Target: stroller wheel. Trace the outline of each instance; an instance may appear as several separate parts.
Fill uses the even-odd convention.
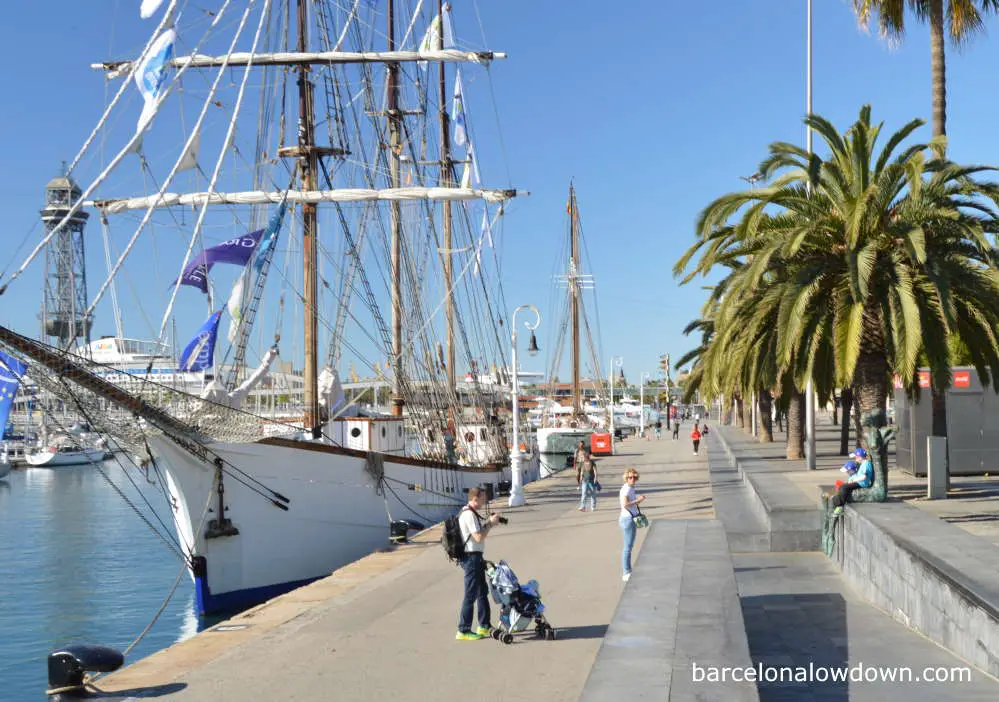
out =
[[[550,627],[546,630],[545,637],[546,640],[555,640],[557,637],[556,629]]]
[[[497,628],[490,628],[490,636],[494,639],[498,641],[503,631]]]
[[[513,636],[511,633],[507,633],[503,635],[501,640],[505,644],[511,644],[513,641]]]

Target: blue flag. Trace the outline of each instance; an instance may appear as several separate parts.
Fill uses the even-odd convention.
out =
[[[254,261],[254,268],[258,270],[262,267],[266,256],[269,250],[273,247],[278,235],[286,208],[286,200],[283,200],[276,211],[269,220],[268,225],[260,241]]]
[[[21,378],[26,371],[26,365],[0,350],[0,428],[5,427],[9,414],[19,387]]]
[[[180,370],[187,372],[200,371],[212,367],[217,333],[222,311],[220,310],[209,317],[189,344],[185,347],[180,360]]]
[[[249,261],[258,245],[265,230],[258,230],[206,249],[194,257],[185,268],[180,278],[181,285],[189,285],[197,288],[207,295],[208,289],[208,274],[215,263],[226,263],[244,265]]]

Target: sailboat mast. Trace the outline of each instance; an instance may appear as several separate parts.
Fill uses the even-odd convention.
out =
[[[445,199],[443,203],[444,267],[444,280],[446,295],[446,368],[449,392],[454,392],[456,385],[454,337],[454,312],[452,288],[453,275],[452,246],[452,222],[451,203]],[[446,76],[445,62],[439,62],[439,74],[441,162],[441,187],[447,188],[452,186],[452,166],[449,133],[449,116],[447,109]],[[443,0],[438,0],[438,15],[441,24],[438,36],[438,50],[444,50],[443,14],[444,10]]]
[[[391,363],[393,372],[391,405],[393,416],[402,417],[404,401],[401,389],[402,373],[402,312],[401,289],[401,203],[393,200],[390,204],[391,246],[392,355]],[[388,63],[387,106],[389,137],[389,176],[391,189],[400,187],[401,115],[398,105],[398,89],[399,65],[396,61]],[[388,0],[387,11],[387,33],[388,51],[395,51],[394,8],[394,0]]]
[[[303,227],[304,307],[304,336],[305,352],[304,383],[304,429],[312,431],[315,437],[318,433],[320,422],[317,385],[317,307],[316,303],[317,277],[317,219],[316,204],[304,203],[302,207]],[[299,167],[302,189],[308,191],[316,190],[317,155],[314,143],[314,118],[313,87],[308,78],[309,67],[303,64],[299,69],[298,83],[299,95],[299,131],[298,135]],[[298,32],[298,52],[308,51],[307,0],[297,0]]]
[[[572,379],[573,415],[581,415],[580,360],[579,317],[579,261],[576,200],[574,190],[574,186],[570,185],[569,215],[570,219],[570,243],[571,251],[570,274],[571,312],[572,336]]]

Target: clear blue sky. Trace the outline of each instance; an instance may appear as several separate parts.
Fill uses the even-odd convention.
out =
[[[605,354],[623,355],[628,377],[655,370],[658,354],[668,351],[676,358],[695,343],[680,332],[697,314],[705,295],[700,281],[678,288],[670,269],[693,238],[693,220],[710,199],[745,186],[738,176],[752,174],[773,140],[804,143],[805,69],[805,1],[692,3],[527,0],[455,1],[456,30],[465,44],[479,44],[478,11],[489,48],[510,53],[489,70],[505,142],[479,146],[484,181],[493,186],[517,185],[533,195],[510,208],[502,241],[508,307],[529,302],[547,310],[552,262],[562,244],[567,186],[574,178],[596,278]],[[138,0],[57,1],[23,4],[0,28],[6,95],[0,117],[0,198],[9,249],[19,245],[36,220],[44,185],[63,159],[71,159],[98,118],[104,101],[104,80],[88,64],[139,46],[155,25],[138,19]],[[894,130],[913,117],[929,118],[931,105],[928,31],[914,22],[903,45],[891,49],[878,36],[859,30],[847,0],[816,0],[814,22],[814,109],[845,129],[863,103],[872,103],[875,117]],[[961,52],[948,53],[948,127],[951,158],[966,162],[999,163],[999,144],[991,133],[999,95],[994,85],[999,43],[984,33]],[[18,328],[35,330],[39,301],[37,277],[18,280],[0,301],[0,318]],[[493,119],[482,85],[471,80],[469,105],[477,119]],[[91,261],[100,260],[99,227],[88,225]],[[113,330],[109,309],[101,308],[96,334]],[[7,270],[23,258],[1,253],[0,268]],[[990,18],[986,24],[994,36],[998,20]]]

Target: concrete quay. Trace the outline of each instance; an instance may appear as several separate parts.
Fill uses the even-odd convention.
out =
[[[259,606],[97,682],[109,699],[160,698],[171,701],[282,700],[466,700],[469,696],[486,700],[765,700],[992,700],[999,697],[997,681],[870,603],[862,589],[843,575],[835,562],[817,551],[779,552],[780,548],[804,546],[797,536],[774,540],[766,529],[799,523],[762,520],[742,479],[735,480],[730,457],[782,455],[782,444],[759,445],[738,429],[712,427],[715,431],[696,458],[688,441],[628,439],[618,445],[618,455],[597,462],[603,488],[596,513],[580,513],[573,476],[564,474],[527,486],[527,506],[504,511],[511,523],[490,534],[486,558],[507,560],[522,580],[537,579],[557,641],[542,641],[525,632],[508,646],[492,640],[461,642],[453,640],[462,587],[461,570],[447,562],[438,544],[439,527],[432,528],[404,546],[366,557],[313,584]],[[651,527],[638,533],[631,582],[621,582],[616,496],[624,468],[637,467]],[[823,667],[807,681],[717,681],[697,678],[697,667],[783,675]],[[836,480],[839,457],[822,456],[823,476],[807,475],[796,495],[784,485],[773,499],[807,502],[817,511],[814,483]],[[914,677],[907,681],[828,680],[835,670]],[[760,463],[796,486],[803,465],[766,458]],[[968,679],[934,683],[920,678],[926,668],[957,671]],[[727,437],[728,451],[721,448],[720,433]]]
[[[502,510],[511,523],[492,532],[486,544],[486,558],[507,560],[522,581],[538,579],[548,619],[559,633],[556,641],[535,640],[532,633],[518,634],[514,643],[506,646],[490,639],[466,643],[453,640],[462,591],[462,570],[448,563],[439,545],[439,527],[432,528],[398,549],[366,557],[315,583],[264,604],[100,680],[97,687],[121,697],[154,696],[174,702],[243,700],[468,700],[577,700],[580,696],[625,588],[640,585],[637,575],[627,585],[621,580],[617,493],[624,468],[634,466],[641,472],[640,491],[648,497],[642,508],[651,520],[709,521],[713,515],[705,454],[693,457],[689,442],[647,441],[632,438],[618,444],[618,455],[597,462],[602,487],[596,512],[579,513],[574,475],[563,474],[526,486],[527,506],[506,510],[497,500],[491,508]],[[637,574],[643,567],[644,533],[639,534],[633,557]],[[659,700],[666,694],[665,680],[655,686]]]

